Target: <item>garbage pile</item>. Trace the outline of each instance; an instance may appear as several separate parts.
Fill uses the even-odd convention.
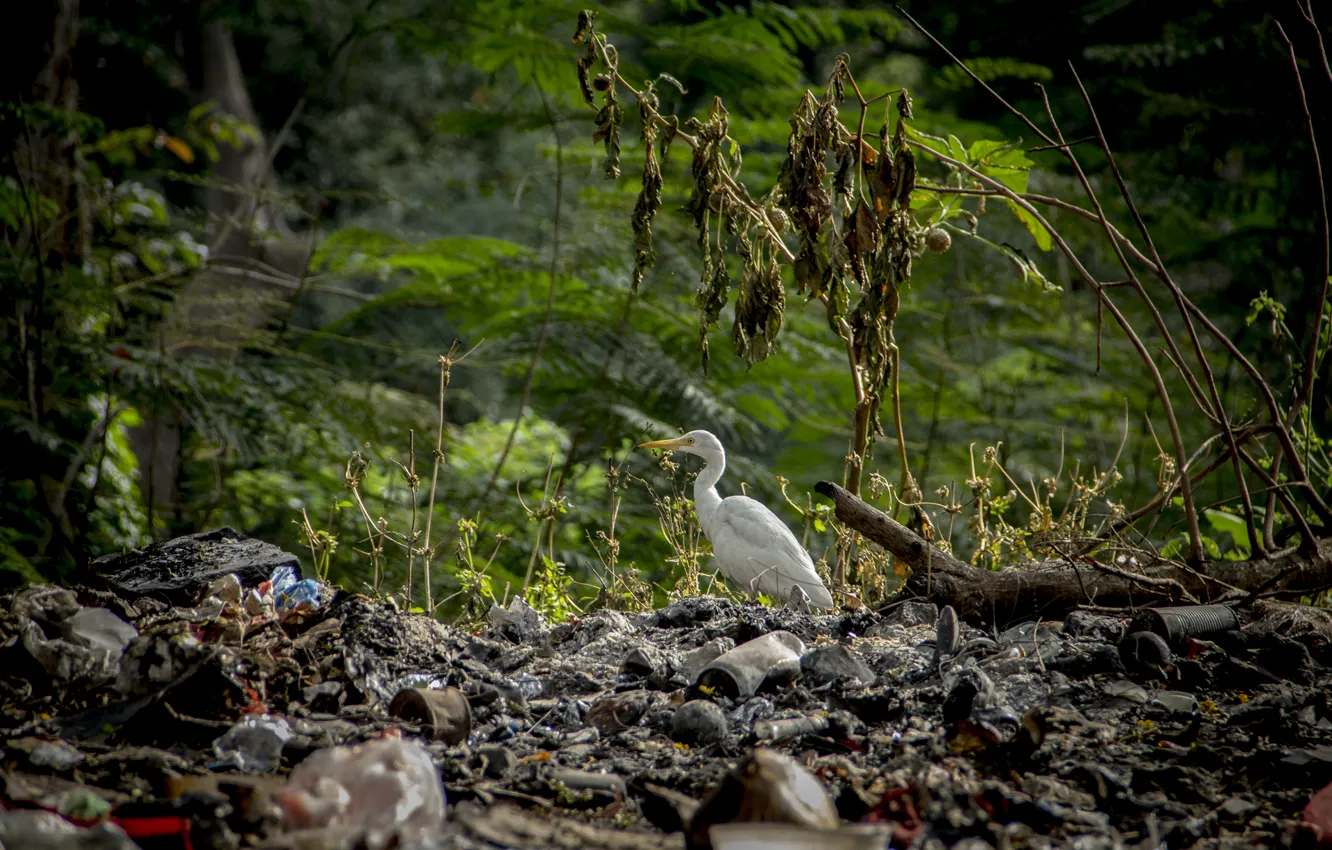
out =
[[[1319,610],[1282,603],[1147,609],[1125,616],[1078,610],[1061,620],[981,630],[928,603],[904,600],[883,611],[820,616],[709,597],[684,598],[646,616],[606,610],[553,626],[518,597],[491,610],[489,627],[471,634],[302,577],[296,557],[225,528],[101,560],[102,588],[32,587],[0,599],[0,848],[576,848],[925,848],[1312,847],[1332,842],[1332,619]]]

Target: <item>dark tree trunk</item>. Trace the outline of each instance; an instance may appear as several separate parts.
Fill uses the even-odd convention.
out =
[[[1208,564],[1206,573],[1161,564],[1134,572],[1075,557],[994,571],[976,568],[951,556],[836,484],[820,481],[815,490],[833,500],[838,520],[884,548],[912,570],[897,598],[926,598],[940,605],[952,605],[962,617],[984,625],[1009,623],[1035,618],[1057,618],[1080,606],[1128,608],[1165,603],[1243,601],[1257,592],[1309,593],[1332,586],[1332,540],[1320,540],[1317,557],[1307,559],[1292,548],[1263,559],[1244,561],[1217,561]]]
[[[91,215],[72,155],[78,140],[74,132],[60,133],[53,129],[22,134],[13,150],[13,163],[24,183],[58,205],[56,229],[39,228],[30,234],[38,265],[34,287],[25,287],[18,304],[22,334],[26,410],[34,426],[45,427],[54,402],[47,392],[53,380],[46,356],[47,335],[54,327],[60,310],[52,301],[48,279],[63,273],[65,265],[90,252]],[[31,83],[31,100],[49,108],[70,112],[78,109],[79,93],[75,72],[75,51],[80,25],[79,0],[57,0],[47,7],[50,13],[49,40],[45,44],[44,64]],[[70,470],[48,465],[32,474],[39,496],[37,507],[44,513],[48,528],[39,550],[57,559],[82,560],[81,538],[74,515]],[[65,462],[57,454],[56,463]]]
[[[309,255],[306,240],[293,238],[275,205],[264,201],[263,194],[275,190],[267,146],[262,139],[239,149],[221,145],[213,175],[220,185],[207,191],[205,206],[216,227],[208,266],[185,281],[175,299],[161,337],[162,352],[171,358],[208,358],[234,363],[247,347],[264,344],[277,320],[288,308]],[[141,487],[156,527],[170,534],[194,531],[193,527],[176,527],[171,518],[182,516],[182,444],[189,436],[179,400],[164,392],[132,436],[133,447],[141,462]],[[259,126],[230,28],[223,20],[204,21],[196,32],[200,71],[197,83],[199,100],[215,102],[217,111]],[[289,286],[274,286],[285,279]]]

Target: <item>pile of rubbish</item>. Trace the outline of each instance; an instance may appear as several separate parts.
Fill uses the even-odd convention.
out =
[[[319,848],[799,848],[948,848],[1291,847],[1332,844],[1332,618],[1315,609],[1282,603],[1145,609],[1124,617],[1080,609],[1059,620],[981,630],[924,601],[825,616],[706,597],[684,598],[648,615],[603,610],[554,626],[519,598],[491,610],[489,628],[471,634],[301,576],[297,557],[224,528],[100,560],[98,588],[31,587],[0,599],[0,849],[23,848]]]

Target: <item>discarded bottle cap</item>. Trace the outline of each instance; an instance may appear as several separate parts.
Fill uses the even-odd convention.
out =
[[[430,740],[441,741],[451,746],[459,744],[467,739],[472,730],[472,716],[468,698],[454,686],[439,689],[412,688],[400,690],[391,703],[390,714],[394,717],[420,726]]]

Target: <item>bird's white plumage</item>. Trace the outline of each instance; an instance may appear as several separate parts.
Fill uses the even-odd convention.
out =
[[[787,526],[764,505],[747,496],[733,496],[722,500],[703,529],[712,543],[714,557],[722,571],[748,592],[751,586],[771,598],[786,600],[793,585],[799,585],[809,597],[811,605],[822,608],[833,608],[833,599],[817,574],[810,556]]]
[[[707,463],[695,481],[695,505],[703,531],[712,544],[714,559],[720,571],[747,593],[760,593],[775,599],[786,599],[794,586],[800,586],[813,606],[828,609],[834,608],[831,595],[817,574],[812,559],[786,524],[762,503],[743,495],[721,499],[715,486],[725,469],[725,453],[719,440],[710,432],[697,430],[675,439],[645,443],[642,447],[670,449],[702,457]]]

